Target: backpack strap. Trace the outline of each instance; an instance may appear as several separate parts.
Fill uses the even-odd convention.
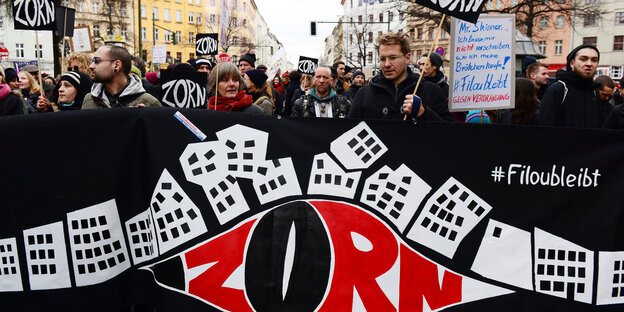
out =
[[[261,101],[265,99],[269,99],[269,97],[267,96],[261,96],[252,104],[256,104],[256,105],[261,102]]]
[[[563,98],[560,104],[560,105],[564,105],[563,104],[566,98],[568,91],[568,90],[567,86],[565,82],[561,80],[556,81],[559,82],[563,85],[564,89],[564,93]]]

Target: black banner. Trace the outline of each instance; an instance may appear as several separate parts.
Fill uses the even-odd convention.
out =
[[[55,5],[53,0],[11,0],[13,4],[14,28],[21,30],[56,30],[55,15]]]
[[[207,34],[196,34],[196,55],[218,55],[218,33],[209,33]]]
[[[56,18],[57,24],[55,35],[62,37],[64,35],[67,37],[73,37],[74,29],[75,18],[75,14],[76,10],[61,6],[57,6],[55,10],[56,10]],[[63,21],[65,21],[65,26],[63,25]]]
[[[181,108],[206,108],[207,100],[207,77],[206,73],[170,70],[160,70],[162,93],[163,97],[161,102],[166,106]]]
[[[134,304],[160,311],[422,311],[617,311],[623,308],[624,225],[624,131],[611,131],[482,125],[319,119],[294,119],[201,110],[175,110],[168,107],[71,112],[2,118],[0,125],[0,144],[7,153],[0,153],[0,207],[0,305],[3,311],[121,311]],[[72,133],[63,140],[50,140],[39,133]]]
[[[468,1],[462,0],[435,0],[431,1],[427,0],[416,0],[416,3],[434,10],[459,19],[467,21],[472,23],[476,23],[484,5],[485,5],[486,1],[480,0],[472,0]]]
[[[304,74],[315,75],[315,72],[318,65],[318,59],[305,57],[304,56],[300,56],[298,64],[297,71]]]

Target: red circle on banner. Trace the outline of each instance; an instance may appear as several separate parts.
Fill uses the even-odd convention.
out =
[[[439,47],[434,51],[438,54],[442,56],[444,56],[445,52],[445,49],[443,47]]]
[[[231,62],[231,57],[227,54],[223,53],[218,56],[218,59],[219,63],[226,62]]]

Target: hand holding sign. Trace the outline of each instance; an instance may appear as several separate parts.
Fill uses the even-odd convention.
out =
[[[310,58],[302,56],[301,55],[299,60],[298,67],[298,72],[301,73],[305,74],[314,75],[317,67],[318,65],[318,59]]]
[[[13,4],[14,22],[14,28],[21,30],[56,30],[55,15],[55,5],[53,0],[39,0],[35,1],[31,0],[12,0]]]
[[[218,36],[217,32],[212,34],[196,34],[196,55],[216,55],[218,52]]]

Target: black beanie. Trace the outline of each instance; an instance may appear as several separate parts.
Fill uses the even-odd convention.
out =
[[[77,92],[74,102],[80,107],[81,103],[82,103],[85,96],[91,91],[92,83],[90,77],[83,73],[78,71],[69,71],[62,75],[60,81],[66,81],[73,85]]]
[[[439,71],[442,66],[443,63],[443,59],[442,58],[438,53],[434,52],[429,56],[428,54],[424,54],[423,56],[425,57],[429,57],[430,61],[431,61],[431,65],[436,66],[438,71]]]
[[[566,68],[568,71],[572,70],[570,64],[578,52],[580,50],[586,48],[590,48],[595,50],[598,54],[598,59],[600,59],[600,53],[598,49],[595,46],[587,44],[583,44],[575,48],[567,55],[566,60]]]
[[[186,71],[193,72],[197,70],[191,65],[192,64],[187,63],[179,63],[172,69],[175,71]]]
[[[251,66],[255,68],[255,64],[256,58],[255,54],[249,53],[248,53],[244,55],[239,59],[239,64],[240,62],[240,61],[244,61],[248,62]]]
[[[12,68],[7,68],[5,71],[5,79],[7,83],[13,81],[14,79],[18,79],[18,76],[16,70]]]
[[[365,80],[366,78],[366,77],[363,71],[358,70],[354,72],[352,76],[353,79],[357,76],[361,75]]]
[[[264,71],[255,69],[253,70],[249,70],[245,72],[245,73],[256,87],[256,88],[261,89],[263,85],[266,81],[268,77]]]

